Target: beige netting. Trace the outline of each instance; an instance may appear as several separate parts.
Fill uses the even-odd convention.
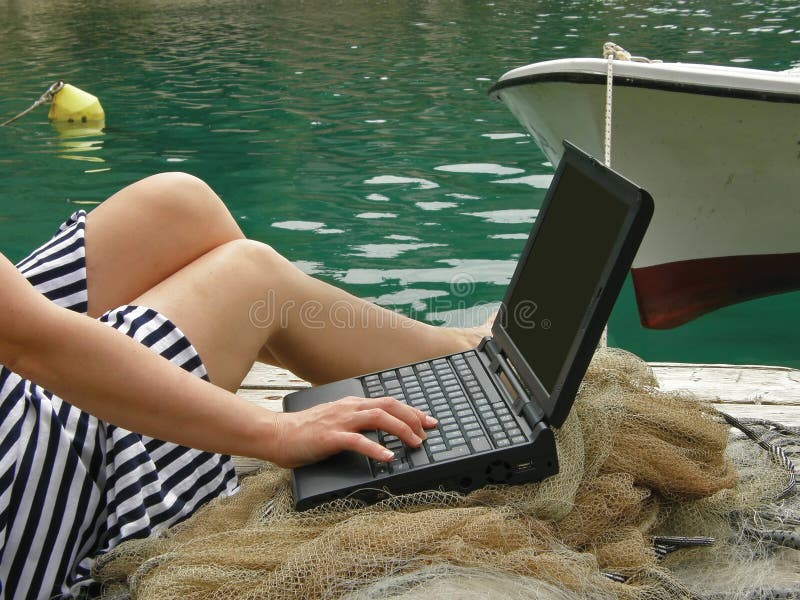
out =
[[[728,441],[730,428],[713,409],[690,397],[659,391],[647,364],[620,350],[602,350],[595,356],[569,418],[557,434],[561,473],[539,484],[485,488],[465,496],[454,493],[428,492],[391,498],[369,507],[344,499],[301,514],[292,509],[287,471],[271,467],[245,479],[237,496],[217,501],[159,537],[125,543],[96,562],[95,577],[106,585],[105,598],[177,599],[244,598],[347,598],[353,600],[388,598],[678,598],[701,594],[732,594],[737,598],[757,589],[800,589],[800,551],[754,538],[753,529],[791,528],[798,503],[769,503],[787,482],[786,470],[768,461],[765,452],[750,442]],[[715,536],[714,547],[676,551],[658,562],[653,545],[653,536]]]

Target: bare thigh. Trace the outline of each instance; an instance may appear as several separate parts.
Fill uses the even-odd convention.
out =
[[[214,248],[162,281],[133,300],[134,304],[150,307],[165,315],[180,328],[196,348],[213,383],[234,392],[255,361],[264,354],[263,347],[279,322],[267,328],[262,326],[253,318],[253,307],[258,307],[271,285],[280,285],[291,290],[293,277],[306,277],[286,260],[269,247],[261,243],[243,239],[232,241]]]
[[[480,338],[481,332],[434,327],[397,314],[353,296],[340,289],[305,274],[269,246],[252,240],[235,240],[213,249],[138,297],[134,302],[158,310],[176,323],[194,344],[205,364],[212,382],[231,391],[237,387],[256,359],[264,360],[265,352],[299,376],[318,384],[473,347]]]
[[[128,303],[207,252],[229,241],[243,238],[242,232],[218,196],[201,180],[183,173],[164,173],[141,180],[116,193],[88,215],[86,229],[86,250],[89,315],[95,317],[112,308]]]

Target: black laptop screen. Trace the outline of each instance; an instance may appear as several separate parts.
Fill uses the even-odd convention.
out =
[[[547,391],[551,393],[567,358],[576,335],[585,323],[587,312],[598,290],[598,285],[628,213],[628,207],[604,188],[567,162],[544,213],[539,216],[544,222],[537,224],[537,233],[509,299],[503,327]]]

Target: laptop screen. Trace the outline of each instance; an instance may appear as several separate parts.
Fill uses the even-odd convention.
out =
[[[540,222],[528,256],[516,278],[516,284],[508,299],[503,325],[508,335],[547,392],[551,393],[566,362],[577,334],[586,325],[588,310],[599,291],[598,285],[629,214],[629,206],[567,161],[559,179],[551,189],[553,195],[546,207],[546,211],[538,216]]]

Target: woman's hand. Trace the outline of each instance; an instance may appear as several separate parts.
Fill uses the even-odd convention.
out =
[[[392,398],[386,397],[369,399],[356,397],[346,397],[337,401],[323,404],[296,413],[276,413],[277,427],[274,449],[270,461],[282,467],[294,467],[315,462],[344,450],[351,450],[380,461],[390,461],[394,456],[391,451],[366,437],[361,432],[371,430],[381,430],[396,436],[408,446],[418,447],[425,438],[424,428],[430,428],[436,425],[436,420],[420,411]]]

